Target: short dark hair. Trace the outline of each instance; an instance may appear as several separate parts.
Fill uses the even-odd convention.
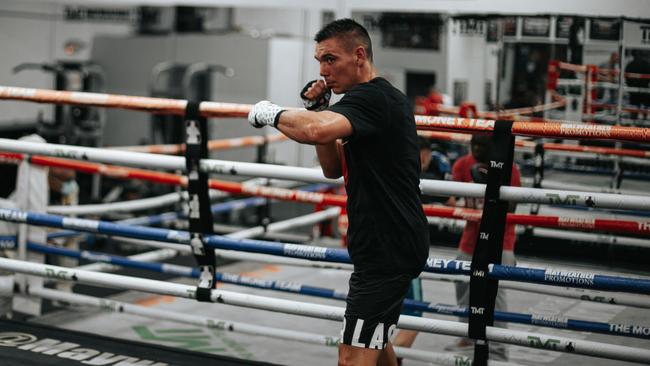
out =
[[[349,18],[342,18],[331,22],[323,27],[320,31],[317,32],[314,38],[315,42],[321,42],[325,40],[337,37],[340,37],[347,42],[354,39],[355,45],[362,45],[366,52],[369,61],[372,62],[373,58],[372,45],[370,37],[366,29],[360,24],[354,20]]]
[[[488,134],[480,133],[477,133],[473,134],[470,141],[471,145],[483,145],[489,148],[492,146],[492,136]]]

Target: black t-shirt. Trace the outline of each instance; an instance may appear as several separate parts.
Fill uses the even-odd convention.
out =
[[[387,273],[419,273],[423,268],[427,258],[429,241],[427,223],[421,205],[419,183],[420,161],[415,121],[410,104],[404,95],[383,78],[376,78],[366,83],[357,85],[348,91],[340,101],[328,109],[343,115],[350,121],[354,133],[343,140],[347,170],[346,189],[348,196],[347,206],[349,222],[348,233],[349,252],[356,269]]]

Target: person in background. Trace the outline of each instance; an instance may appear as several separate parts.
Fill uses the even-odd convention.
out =
[[[643,74],[641,75],[625,75],[626,83],[627,87],[641,88],[646,89],[650,87],[650,63],[648,60],[648,54],[638,50],[633,50],[631,53],[633,59],[625,68],[625,74]],[[646,109],[645,113],[639,112],[632,112],[632,119],[641,118],[647,118],[650,113],[650,93],[647,91],[639,92],[629,92],[629,103],[633,106],[640,109]],[[644,75],[646,77],[638,77]]]
[[[419,96],[415,98],[415,105],[414,110],[415,114],[436,116],[440,114],[438,106],[452,106],[453,102],[450,96],[439,91],[436,87],[434,80],[434,84],[430,86],[428,94],[425,96]]]
[[[618,74],[620,58],[618,52],[612,52],[607,61],[599,65],[599,80],[603,82],[612,83],[618,85]],[[618,93],[616,88],[599,88],[597,91],[597,98],[602,102],[608,104],[618,104]]]
[[[425,137],[419,136],[418,139],[420,155],[421,165],[420,179],[440,180],[451,179],[451,174],[450,163],[443,147],[439,144],[431,141]],[[446,198],[442,199],[439,197],[428,196],[423,194],[422,199],[423,203],[442,202],[446,202]]]
[[[493,145],[491,135],[475,134],[471,137],[470,152],[456,161],[452,168],[452,180],[461,182],[487,183],[489,156]],[[457,259],[464,261],[471,261],[478,236],[481,221],[472,221],[468,220],[465,227],[459,243]],[[502,265],[515,266],[514,250],[516,238],[514,224],[506,224],[503,244]],[[455,284],[457,302],[458,306],[469,307],[469,281]],[[462,206],[473,209],[483,209],[483,198],[465,198],[461,201],[451,197],[449,204]],[[490,343],[490,353],[497,358],[507,360],[507,353],[504,345]],[[507,311],[507,303],[506,296],[502,289],[497,294],[495,310]],[[445,349],[451,351],[473,346],[473,342],[466,338],[462,338],[454,345]],[[519,170],[516,165],[512,165],[511,186],[521,186],[521,179]],[[495,321],[495,326],[503,328],[507,327],[505,323]],[[514,212],[517,204],[511,203],[509,207],[509,212]],[[459,320],[466,322],[465,317]]]
[[[16,180],[15,189],[7,199],[0,199],[0,208],[13,209],[37,212],[45,212],[52,197],[62,197],[70,190],[72,186],[76,187],[76,183],[74,183],[75,171],[70,169],[51,167],[49,168],[30,164],[27,160],[19,164]],[[13,273],[6,271],[0,270],[0,317],[12,318],[12,302],[14,282]],[[15,259],[17,255],[14,239],[0,240],[0,257]],[[18,233],[18,224],[4,221],[0,221],[0,236],[15,237]],[[45,244],[45,229],[39,228],[34,228],[27,231],[27,240]],[[20,141],[44,143],[45,141],[41,136],[33,134],[19,138]],[[34,252],[27,252],[28,260],[43,261],[42,255]]]
[[[79,187],[76,180],[76,171],[70,169],[55,167],[50,167],[48,174],[48,185],[50,189],[50,203],[54,205],[78,205],[79,191]],[[71,250],[79,251],[80,247],[80,237],[76,236],[55,239],[51,242],[56,246]],[[79,263],[78,259],[64,256],[49,256],[47,262],[59,266],[72,268],[77,267]],[[71,292],[74,286],[74,282],[64,281],[60,281],[55,284],[57,290]],[[57,300],[52,304],[59,305]]]

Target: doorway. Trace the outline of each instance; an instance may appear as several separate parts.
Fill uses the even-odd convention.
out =
[[[504,104],[504,108],[515,108],[526,107],[541,104],[543,103],[546,89],[547,73],[549,61],[553,59],[566,60],[567,54],[567,45],[536,43],[511,43],[505,46],[510,49],[508,53],[512,55],[512,76],[509,97]]]

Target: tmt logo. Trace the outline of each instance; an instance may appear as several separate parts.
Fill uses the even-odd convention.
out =
[[[473,275],[476,277],[485,277],[485,271],[479,270],[474,270]]]
[[[454,365],[457,366],[472,366],[472,359],[466,356],[454,355]]]
[[[471,309],[472,314],[484,315],[485,309],[484,307],[476,307],[472,306]]]
[[[45,276],[50,278],[61,279],[65,280],[69,278],[68,273],[66,270],[60,270],[49,268],[45,268]]]
[[[541,338],[536,336],[528,336],[528,340],[531,347],[544,349],[557,350],[560,343],[560,341],[556,339],[548,338],[543,343]]]
[[[504,162],[499,162],[491,160],[490,163],[491,168],[502,169],[503,169],[504,165]]]
[[[549,202],[549,204],[566,205],[577,205],[580,198],[580,197],[581,196],[577,195],[568,194],[563,197],[559,194],[553,193],[547,193],[546,196]]]

